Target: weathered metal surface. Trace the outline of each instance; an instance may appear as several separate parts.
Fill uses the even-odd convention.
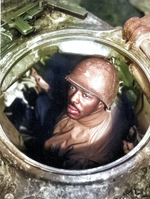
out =
[[[71,6],[69,3],[63,2],[58,2],[51,0],[47,0],[49,1],[37,1],[33,3],[30,3],[17,11],[12,13],[6,17],[5,22],[6,23],[9,25],[9,28],[16,28],[21,34],[26,35],[30,34],[32,32],[37,31],[37,26],[34,26],[34,21],[35,23],[36,19],[43,15],[44,10],[51,10],[53,7],[53,9],[62,11],[76,17],[82,18],[84,19],[87,15],[87,11],[83,8],[80,7],[75,4],[72,3]]]
[[[133,48],[129,48],[126,40],[122,36],[122,28],[113,28],[104,22],[89,13],[87,17],[83,20],[77,18],[57,11],[52,10],[50,13],[44,12],[43,19],[39,18],[36,24],[39,28],[35,33],[27,37],[11,32],[10,39],[8,37],[10,33],[8,29],[3,30],[2,38],[7,37],[7,42],[4,42],[2,50],[0,86],[0,102],[0,190],[1,198],[8,199],[12,199],[17,198],[21,199],[38,198],[42,199],[53,198],[71,198],[69,199],[82,198],[92,199],[99,198],[116,198],[120,199],[141,198],[149,198],[150,192],[150,174],[149,170],[150,160],[150,151],[149,138],[150,130],[149,126],[150,122],[149,104],[146,99],[149,99],[150,78],[149,59],[145,55],[136,42],[132,43]],[[23,146],[18,138],[14,140],[14,136],[18,137],[18,132],[11,127],[9,129],[5,126],[5,122],[10,125],[6,117],[4,122],[3,109],[4,111],[3,98],[5,92],[21,75],[46,55],[56,53],[54,52],[79,54],[88,55],[101,55],[109,58],[113,57],[122,62],[130,61],[136,65],[139,72],[134,75],[141,86],[146,96],[143,111],[141,117],[146,118],[147,124],[143,133],[145,135],[138,145],[129,153],[120,159],[107,165],[93,169],[78,171],[63,170],[46,166],[35,161],[24,155],[23,150],[24,149],[18,146]]]

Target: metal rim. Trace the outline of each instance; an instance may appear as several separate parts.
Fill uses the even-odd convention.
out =
[[[145,147],[149,140],[150,134],[150,128],[148,128],[148,129],[142,140],[140,142],[133,150],[126,155],[119,159],[107,165],[106,165],[91,169],[83,170],[75,171],[77,170],[66,170],[53,168],[42,164],[35,161],[31,159],[18,150],[8,139],[2,129],[1,130],[0,136],[3,143],[7,149],[9,151],[14,154],[14,158],[22,164],[22,162],[24,162],[30,166],[28,167],[32,166],[47,173],[51,173],[56,174],[55,178],[53,175],[53,180],[57,180],[57,175],[75,176],[79,176],[84,178],[83,182],[92,180],[87,177],[85,180],[85,175],[94,174],[113,169],[127,161],[130,161],[133,156],[134,158],[136,154]],[[137,59],[128,51],[124,49],[120,46],[109,41],[101,38],[95,37],[95,32],[92,36],[89,30],[89,35],[87,29],[86,31],[82,30],[72,30],[70,35],[68,37],[68,33],[67,29],[62,31],[58,31],[54,33],[53,32],[48,34],[48,37],[46,33],[46,41],[44,36],[38,38],[38,42],[31,46],[27,43],[22,48],[18,49],[21,50],[21,55],[18,54],[19,50],[15,54],[14,52],[12,53],[15,57],[11,67],[21,59],[30,55],[35,52],[43,46],[52,46],[57,43],[59,42],[75,40],[88,42],[89,41],[97,44],[98,43],[114,49],[121,54],[138,64],[147,76],[147,69],[143,67],[142,63]],[[3,61],[10,60],[9,55],[5,60],[5,56]],[[66,179],[62,177],[63,178],[58,180],[62,181],[66,181]],[[11,61],[7,61],[9,62],[6,64],[9,65]],[[77,179],[78,182],[82,181],[81,179],[79,180]],[[30,39],[34,42],[35,39]],[[15,155],[16,154],[18,155],[17,159]],[[77,35],[74,34],[77,33]],[[86,33],[87,35],[84,34]]]

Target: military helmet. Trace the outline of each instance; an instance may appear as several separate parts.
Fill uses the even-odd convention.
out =
[[[87,58],[79,63],[74,69],[66,78],[66,80],[76,85],[82,89],[86,91],[100,99],[106,106],[108,108],[111,106],[114,101],[118,91],[119,87],[119,79],[117,71],[114,65],[102,58]]]

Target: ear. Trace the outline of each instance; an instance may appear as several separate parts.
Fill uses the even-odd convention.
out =
[[[101,100],[98,105],[98,109],[104,109],[105,106],[103,102]]]

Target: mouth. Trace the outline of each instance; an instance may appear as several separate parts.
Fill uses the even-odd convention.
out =
[[[80,116],[79,115],[79,110],[75,107],[69,104],[68,103],[67,112],[70,117]]]

